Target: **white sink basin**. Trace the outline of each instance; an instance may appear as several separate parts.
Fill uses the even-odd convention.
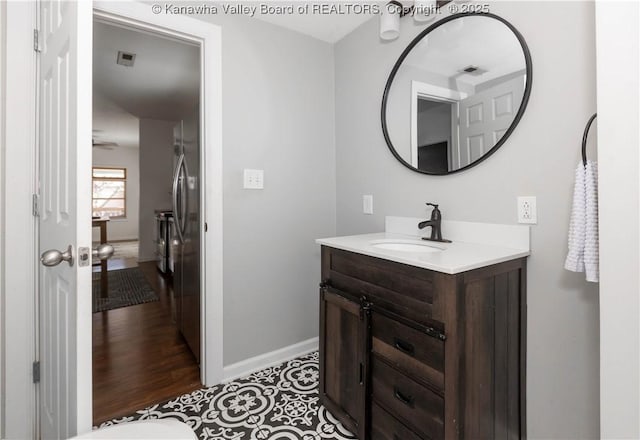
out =
[[[370,242],[371,246],[380,249],[395,251],[419,253],[430,253],[443,251],[445,249],[429,245],[425,243],[412,240],[393,240],[390,239],[386,240],[376,240]]]

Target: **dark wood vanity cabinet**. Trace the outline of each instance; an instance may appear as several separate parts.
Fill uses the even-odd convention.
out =
[[[324,246],[322,250],[322,283],[320,289],[320,400],[325,407],[361,440],[475,439],[525,439],[526,258],[521,258],[457,274],[450,275]]]

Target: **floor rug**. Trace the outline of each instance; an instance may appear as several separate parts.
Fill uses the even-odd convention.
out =
[[[144,275],[138,267],[125,269],[108,271],[108,298],[101,298],[100,291],[100,272],[94,272],[92,275],[92,285],[93,313],[124,307],[155,301],[159,300],[158,296],[146,280]]]

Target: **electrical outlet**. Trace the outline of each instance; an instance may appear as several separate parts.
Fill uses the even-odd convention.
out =
[[[521,196],[517,198],[518,218],[518,223],[529,224],[537,224],[537,215],[536,196]]]
[[[363,195],[363,213],[369,215],[373,214],[373,196],[371,195]]]
[[[264,170],[244,169],[244,176],[243,185],[244,189],[264,189]]]

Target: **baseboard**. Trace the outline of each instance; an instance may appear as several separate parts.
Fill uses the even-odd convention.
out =
[[[223,372],[223,383],[225,383],[245,376],[257,371],[280,364],[318,349],[319,338],[315,337],[277,350],[259,355],[230,365],[224,367]]]

